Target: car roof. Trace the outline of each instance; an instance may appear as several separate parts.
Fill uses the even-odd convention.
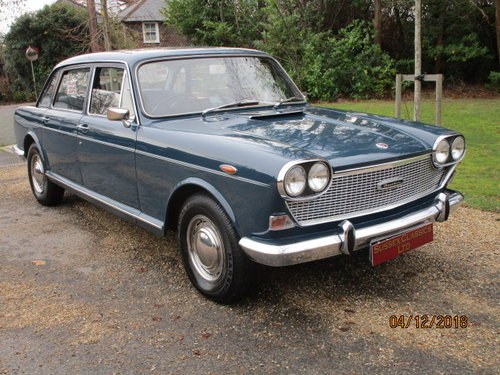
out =
[[[76,64],[100,62],[125,62],[132,66],[141,61],[159,58],[200,56],[207,55],[233,55],[253,55],[270,56],[261,51],[250,49],[240,48],[218,47],[202,48],[184,47],[182,48],[166,48],[144,49],[124,50],[93,53],[75,56],[67,59],[57,64],[56,68]]]

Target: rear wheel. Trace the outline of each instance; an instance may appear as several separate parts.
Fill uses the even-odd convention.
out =
[[[61,202],[64,194],[64,189],[56,185],[47,178],[45,172],[45,166],[39,150],[36,144],[32,144],[28,152],[27,159],[28,173],[30,185],[35,198],[43,205],[50,206],[56,205]]]
[[[233,302],[244,296],[248,290],[252,274],[252,262],[247,258],[238,245],[238,237],[227,215],[220,205],[207,195],[197,194],[186,201],[180,213],[178,225],[178,233],[183,262],[187,273],[194,286],[205,296],[218,302],[225,303]]]

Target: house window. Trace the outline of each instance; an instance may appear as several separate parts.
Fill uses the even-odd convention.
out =
[[[159,26],[157,22],[144,22],[143,24],[142,22],[143,30],[143,37],[144,43],[158,43],[160,42],[159,33]]]

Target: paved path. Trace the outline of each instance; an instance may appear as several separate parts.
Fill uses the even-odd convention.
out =
[[[15,143],[15,137],[13,127],[13,117],[15,110],[18,106],[25,105],[30,105],[34,103],[17,103],[19,104],[4,105],[0,105],[0,147],[3,146],[10,145]]]
[[[0,167],[18,165],[24,164],[24,162],[13,153],[10,146],[6,147],[0,147]]]

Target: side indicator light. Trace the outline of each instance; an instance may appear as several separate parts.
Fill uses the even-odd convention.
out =
[[[219,166],[220,170],[228,174],[233,175],[237,173],[237,168],[231,165],[223,164]]]

